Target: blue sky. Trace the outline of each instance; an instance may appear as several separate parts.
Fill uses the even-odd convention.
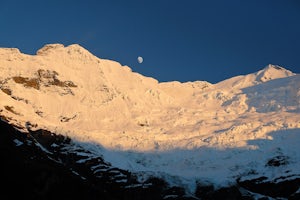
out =
[[[207,1],[193,0],[83,0],[0,0],[0,47],[18,47],[23,53],[33,54],[44,45],[50,43],[61,43],[65,45],[77,43],[87,49],[100,58],[112,59],[129,66],[135,71],[147,76],[151,76],[161,81],[177,80],[183,82],[187,81],[204,80],[215,83],[233,76],[255,72],[270,64],[280,65],[296,73],[300,73],[300,3],[296,0],[213,0]],[[141,64],[137,63],[137,56],[142,56],[145,61]]]

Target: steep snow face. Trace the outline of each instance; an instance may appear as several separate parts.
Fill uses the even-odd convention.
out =
[[[37,55],[22,54],[18,49],[0,48],[0,115],[21,129],[43,129],[67,135],[83,143],[97,154],[102,154],[114,165],[135,171],[158,171],[187,178],[202,178],[222,184],[233,179],[237,175],[256,168],[264,169],[265,164],[272,154],[284,155],[291,159],[290,165],[300,166],[299,145],[290,145],[285,141],[299,141],[300,115],[300,76],[278,66],[270,65],[255,73],[236,77],[214,84],[203,81],[189,82],[185,83],[175,82],[160,83],[154,79],[132,72],[130,68],[114,61],[99,59],[77,44],[65,47],[60,44],[50,44],[37,51]],[[290,173],[300,173],[297,166]]]

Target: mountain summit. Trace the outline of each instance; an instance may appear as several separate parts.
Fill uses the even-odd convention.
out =
[[[288,70],[282,67],[276,65],[272,65],[270,64],[262,70],[256,73],[257,79],[257,81],[265,82],[273,79],[284,78],[286,77],[295,75],[295,74]]]
[[[36,55],[22,54],[18,49],[0,48],[0,114],[1,118],[22,132],[45,130],[69,137],[84,149],[92,150],[92,156],[101,156],[115,167],[128,170],[142,177],[154,174],[164,177],[172,184],[179,184],[191,191],[195,189],[195,184],[200,181],[212,183],[217,187],[234,184],[237,179],[258,178],[263,176],[270,180],[291,175],[300,175],[300,161],[299,152],[300,108],[300,76],[282,67],[271,65],[251,74],[238,76],[215,84],[201,81],[183,83],[177,82],[160,83],[156,80],[133,72],[128,66],[122,66],[117,62],[98,58],[82,47],[76,44],[65,47],[60,44],[49,44],[38,50]],[[274,158],[284,158],[286,165],[280,169],[267,164]]]

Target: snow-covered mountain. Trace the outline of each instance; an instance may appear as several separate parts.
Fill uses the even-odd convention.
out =
[[[234,77],[215,84],[201,81],[183,83],[177,82],[165,82],[161,83],[154,79],[132,72],[130,68],[113,61],[97,58],[85,49],[76,44],[65,47],[60,44],[50,44],[37,51],[36,55],[27,55],[14,48],[0,48],[0,117],[21,132],[30,133],[44,130],[71,138],[77,146],[89,152],[86,160],[97,157],[101,157],[112,166],[135,174],[140,183],[154,176],[165,180],[171,185],[183,187],[187,194],[194,195],[199,189],[199,185],[212,185],[216,188],[227,187],[238,184],[251,192],[250,181],[259,179],[261,183],[272,183],[296,180],[296,192],[300,184],[300,76],[282,67],[271,65],[251,74]],[[41,149],[50,150],[40,144]],[[254,189],[254,192],[265,194]]]

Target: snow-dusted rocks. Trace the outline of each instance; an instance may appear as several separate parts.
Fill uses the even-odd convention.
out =
[[[37,55],[28,55],[20,53],[17,49],[0,49],[0,115],[20,130],[27,131],[26,123],[34,124],[32,130],[43,129],[68,136],[96,155],[101,155],[114,166],[131,171],[142,177],[154,174],[166,178],[170,183],[182,185],[192,191],[196,191],[196,184],[199,180],[214,184],[216,187],[235,184],[236,180],[241,177],[258,178],[263,175],[271,180],[281,177],[300,174],[300,167],[299,147],[292,141],[300,141],[300,76],[278,66],[270,65],[259,71],[251,74],[238,76],[215,84],[202,81],[184,83],[176,82],[159,83],[157,80],[132,72],[130,68],[114,61],[99,59],[79,45],[64,46],[60,44],[50,44],[37,51]],[[268,163],[277,158],[287,158],[286,165],[277,167]]]

